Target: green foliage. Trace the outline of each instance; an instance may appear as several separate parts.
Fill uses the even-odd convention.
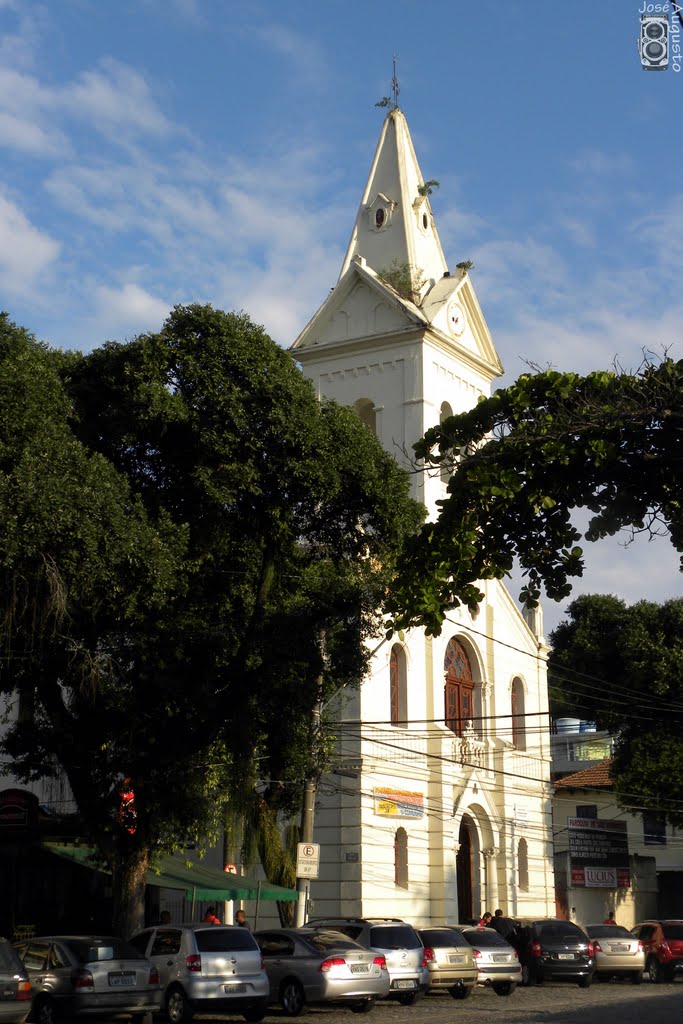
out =
[[[552,713],[573,713],[594,721],[617,737],[612,773],[616,791],[623,806],[649,810],[680,828],[683,824],[683,599],[672,600],[660,605],[645,600],[629,606],[614,596],[586,594],[570,604],[567,619],[556,628],[549,639],[553,648],[549,664]]]
[[[390,97],[384,96],[381,100],[375,103],[375,106],[381,108],[390,108],[388,107],[394,108],[394,103]]]
[[[666,527],[676,551],[683,552],[683,519],[680,496],[683,491],[683,461],[680,457],[683,420],[683,363],[664,358],[660,364],[647,364],[636,374],[597,371],[587,376],[551,371],[524,374],[510,388],[498,390],[467,413],[452,417],[428,431],[415,446],[416,457],[432,468],[447,460],[458,463],[436,521],[425,525],[408,546],[400,562],[400,581],[392,596],[393,625],[422,624],[437,634],[447,609],[464,603],[473,610],[482,598],[477,581],[508,576],[517,558],[526,579],[519,597],[531,607],[538,602],[543,586],[550,598],[563,599],[571,592],[571,581],[583,573],[584,559],[580,533],[570,519],[575,508],[587,508],[592,514],[584,539],[592,541],[624,530],[654,532]]]
[[[18,690],[30,713],[9,730],[3,744],[20,779],[64,770],[87,830],[106,858],[121,865],[213,835],[222,822],[228,792],[244,810],[258,785],[272,815],[296,811],[305,774],[324,769],[324,743],[318,765],[310,765],[308,719],[320,685],[319,628],[327,626],[329,661],[324,673],[324,694],[359,682],[368,661],[366,640],[380,628],[378,613],[394,576],[397,549],[421,521],[422,509],[409,499],[408,478],[352,412],[320,401],[288,355],[243,314],[227,314],[204,305],[175,308],[161,331],[123,344],[109,343],[85,356],[54,353],[4,318],[0,323],[0,589],[5,659],[0,683],[5,694]],[[130,834],[119,815],[122,784],[135,793],[136,829]]]
[[[378,276],[395,290],[401,297],[419,305],[421,300],[420,295],[421,290],[426,280],[423,270],[414,266],[407,261],[402,261],[398,259],[394,259],[389,267],[378,271]]]
[[[469,259],[460,262],[456,264],[456,268],[464,271],[468,271],[474,269],[474,265],[473,260]]]
[[[418,194],[421,196],[427,196],[431,195],[434,189],[440,187],[440,181],[433,179],[431,179],[418,186]]]

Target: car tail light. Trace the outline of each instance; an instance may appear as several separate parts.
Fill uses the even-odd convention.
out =
[[[539,942],[532,942],[530,949],[531,955],[540,958],[541,954],[541,946]]]
[[[591,940],[589,940],[587,946],[587,952],[589,957],[593,957],[596,950],[602,952],[602,950],[599,943],[595,943]]]
[[[150,972],[148,982],[149,985],[160,985],[160,977],[157,968],[153,967]]]
[[[261,971],[265,971],[265,961],[263,955],[261,955],[261,962],[260,967]]]
[[[514,957],[514,958],[518,960],[519,958],[517,950],[513,948],[512,953]]]
[[[671,954],[670,948],[666,939],[663,939],[660,944],[660,950],[662,950],[667,954]]]
[[[186,957],[186,966],[189,971],[195,973],[201,973],[202,968],[201,955],[197,954],[193,954]]]
[[[429,947],[425,947],[424,952],[422,966],[425,967],[427,966],[428,962],[435,962],[436,960],[435,954],[433,948]]]
[[[643,944],[639,939],[637,945],[637,950],[640,954],[644,952],[644,948]]]
[[[481,958],[482,954],[480,950],[475,948],[474,947],[472,951],[475,959],[477,959]]]
[[[30,980],[18,981],[16,999],[20,1001],[31,1000],[31,989]]]
[[[346,965],[345,959],[341,957],[331,957],[323,961],[318,970],[325,973],[332,969],[333,967]]]
[[[373,961],[373,965],[378,965],[383,970],[388,970],[385,955],[377,955]]]
[[[73,987],[78,989],[83,988],[94,988],[94,981],[92,973],[89,971],[84,969],[82,970],[74,970],[71,975],[71,982]]]

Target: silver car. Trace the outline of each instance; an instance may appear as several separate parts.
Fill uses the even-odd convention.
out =
[[[465,999],[470,995],[477,980],[477,969],[471,947],[459,932],[447,926],[436,926],[417,930],[425,948],[425,953],[431,986],[435,989],[446,988],[455,999]]]
[[[6,939],[0,937],[0,1023],[5,1024],[19,1024],[25,1020],[31,997],[31,987],[28,975],[17,953]]]
[[[478,973],[477,980],[479,984],[490,986],[497,995],[506,996],[511,995],[522,979],[522,968],[516,951],[509,942],[497,933],[494,929],[486,927],[461,927],[459,929],[472,948]]]
[[[195,1012],[214,1013],[239,1013],[248,1021],[261,1021],[267,1008],[269,987],[261,952],[251,932],[244,927],[213,925],[203,923],[158,927],[145,930],[132,939],[131,943],[151,960],[159,972],[166,1015],[171,1024],[189,1024]]]
[[[255,936],[263,955],[270,986],[270,1002],[279,1002],[287,1016],[298,1016],[308,1003],[344,1003],[356,1012],[368,1012],[378,998],[386,997],[391,987],[385,957],[370,951],[339,932],[312,926],[296,929],[275,929],[257,932]]]
[[[595,924],[586,926],[584,930],[593,943],[596,976],[606,979],[612,976],[621,977],[629,977],[633,984],[642,983],[645,966],[645,955],[642,943],[627,929],[618,925]]]
[[[411,1005],[419,995],[428,991],[430,984],[423,943],[413,927],[400,919],[388,918],[343,918],[314,919],[308,922],[319,927],[331,928],[348,936],[367,949],[385,956],[390,980],[388,998],[395,999],[404,1005]]]
[[[121,1013],[130,1014],[134,1022],[141,1024],[147,1012],[158,1012],[161,1006],[161,991],[158,970],[137,949],[117,938],[106,936],[52,936],[32,938],[19,943],[15,947],[29,975],[33,991],[31,1019],[39,1024],[53,1024],[58,1018],[69,1019],[77,1015],[108,1016]]]

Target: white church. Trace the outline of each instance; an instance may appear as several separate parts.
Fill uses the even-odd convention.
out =
[[[449,614],[440,637],[428,637],[419,629],[378,645],[366,680],[340,712],[335,769],[320,786],[314,838],[321,846],[320,878],[311,883],[311,915],[399,916],[416,922],[463,922],[500,907],[511,916],[555,916],[553,865],[546,648],[540,613],[525,615],[500,581],[482,583],[485,599],[474,617],[463,607]],[[353,407],[397,460],[408,466],[412,443],[445,417],[471,408],[503,370],[466,268],[448,269],[429,202],[430,185],[423,180],[403,112],[392,108],[385,120],[338,282],[292,346],[292,353],[321,395]],[[438,501],[446,496],[447,473],[412,474],[413,495],[435,516]]]

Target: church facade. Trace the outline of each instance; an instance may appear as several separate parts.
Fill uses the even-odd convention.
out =
[[[314,839],[321,844],[320,877],[311,885],[312,915],[398,916],[431,923],[466,921],[499,907],[512,916],[555,914],[546,657],[540,613],[524,615],[502,583],[493,580],[482,585],[485,597],[475,617],[462,607],[449,614],[440,637],[428,637],[419,629],[377,644],[367,679],[339,710],[335,769],[320,786]],[[292,346],[292,353],[321,394],[353,408],[398,460],[411,470],[411,445],[444,417],[470,409],[503,371],[465,264],[449,271],[429,203],[430,183],[424,183],[403,112],[394,108],[385,119],[338,283]],[[434,517],[447,491],[448,473],[412,472],[413,494]]]

